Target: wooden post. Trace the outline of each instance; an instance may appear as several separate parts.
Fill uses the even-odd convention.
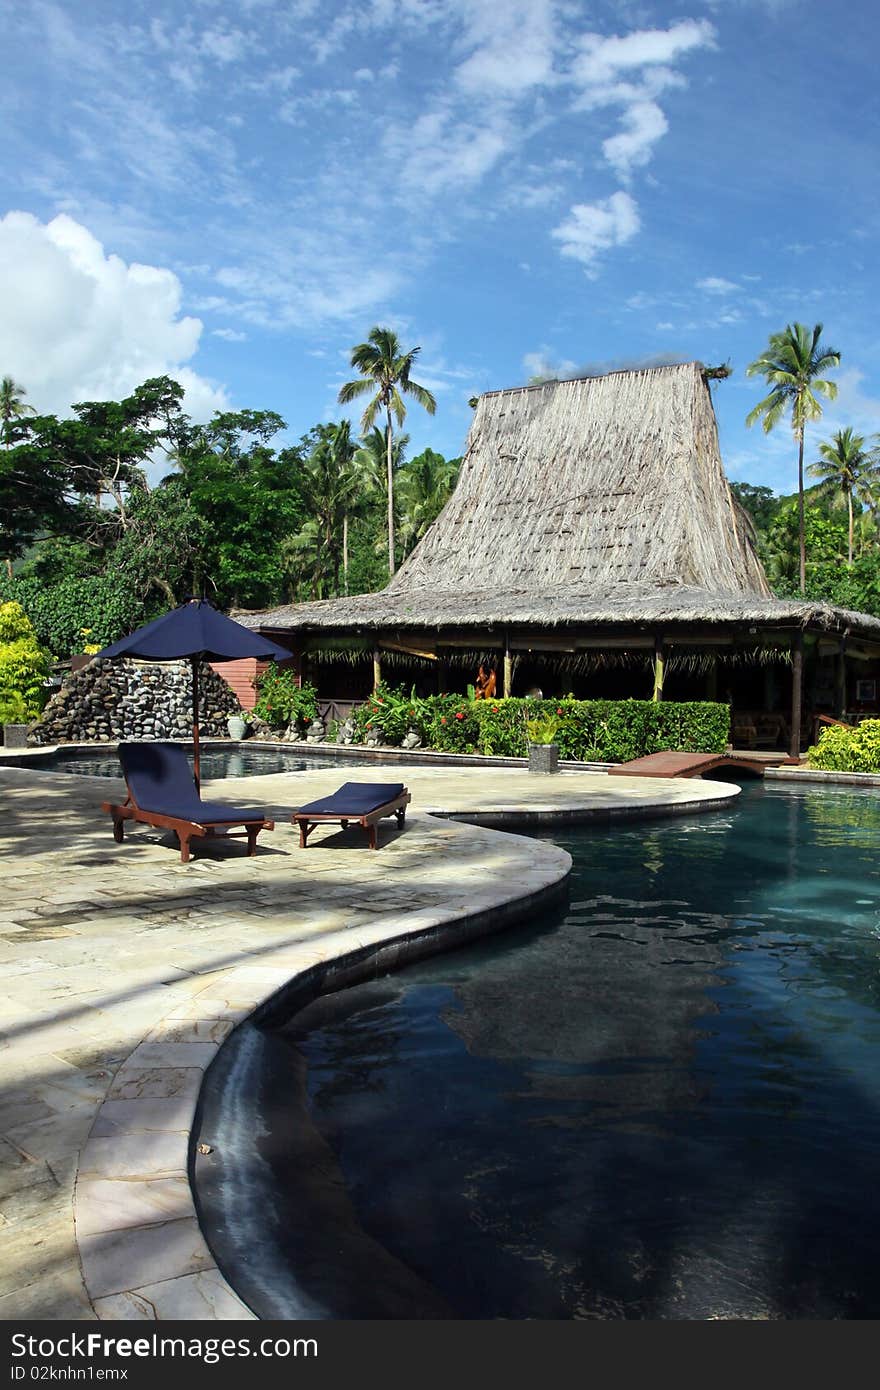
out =
[[[503,691],[502,689],[503,698],[510,698],[512,694],[513,672],[513,667],[508,635],[505,632],[503,662]]]
[[[835,681],[835,714],[836,718],[843,720],[845,716],[847,703],[846,672],[846,640],[844,636],[840,642],[836,660]]]
[[[791,758],[797,758],[800,754],[802,704],[803,690],[804,640],[802,631],[797,634],[792,645],[792,681],[791,704],[791,735],[789,753]]]
[[[298,688],[302,686],[303,650],[297,646],[291,653],[291,669],[293,670],[295,682]]]
[[[381,673],[380,650],[378,646],[373,649],[373,693],[376,692],[381,681]]]
[[[654,685],[652,698],[655,702],[663,700],[663,689],[665,674],[665,649],[662,635],[656,635],[654,645]]]

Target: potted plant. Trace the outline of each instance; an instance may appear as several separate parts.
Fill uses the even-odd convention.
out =
[[[18,692],[8,691],[0,696],[0,723],[3,727],[3,743],[6,748],[25,748],[27,744],[27,732],[29,727],[28,714],[24,699]]]
[[[239,709],[228,716],[227,721],[227,726],[230,739],[240,741],[246,737],[247,732],[250,721],[250,716],[248,712],[243,709]]]
[[[559,725],[559,718],[548,715],[526,720],[526,727],[528,739],[528,766],[530,772],[543,773],[555,773],[558,769],[558,746],[554,741]]]

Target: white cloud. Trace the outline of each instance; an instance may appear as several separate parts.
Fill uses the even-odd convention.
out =
[[[640,221],[636,204],[628,192],[618,191],[607,199],[591,204],[579,204],[572,207],[567,218],[550,234],[561,243],[561,254],[579,261],[590,269],[601,252],[629,241],[640,229]]]
[[[181,317],[181,285],[176,275],[166,269],[124,261],[108,254],[87,228],[64,214],[45,225],[26,212],[11,212],[0,220],[0,359],[3,369],[24,385],[34,406],[42,412],[66,413],[73,401],[120,398],[150,377],[168,373],[187,387],[187,408],[201,419],[228,404],[225,394],[186,366],[197,350],[203,326],[198,318]]]
[[[437,195],[452,189],[475,184],[497,163],[514,138],[511,124],[500,111],[489,115],[483,125],[462,118],[453,108],[439,106],[420,116],[412,125],[389,128],[384,141],[386,153],[399,167],[401,184],[410,194]]]
[[[578,80],[586,86],[608,82],[621,73],[653,65],[666,65],[693,49],[714,45],[715,28],[706,20],[685,20],[666,30],[638,30],[624,36],[614,35],[606,37],[593,33],[582,36],[579,44],[580,56],[576,59],[573,70]]]
[[[471,52],[455,71],[455,83],[465,92],[478,95],[482,101],[488,96],[517,97],[552,81],[555,45],[554,5],[547,0],[508,0],[502,7],[492,0],[471,0],[462,7],[461,19],[466,29],[462,47],[469,47]]]
[[[729,295],[739,291],[739,287],[736,283],[721,277],[707,277],[696,282],[696,288],[710,294],[723,295]]]
[[[234,342],[242,342],[247,340],[248,336],[246,333],[225,327],[212,330],[212,336],[220,338],[225,341]]]
[[[653,146],[668,130],[668,123],[661,109],[652,101],[638,101],[629,106],[622,118],[623,131],[603,142],[602,148],[606,159],[622,179],[627,180],[633,168],[647,164],[650,160]]]
[[[604,36],[594,33],[582,35],[578,43],[578,53],[571,67],[570,76],[578,91],[574,110],[587,111],[616,106],[622,108],[621,131],[603,142],[603,155],[622,180],[628,181],[633,169],[648,164],[655,145],[668,130],[668,122],[656,99],[665,91],[686,86],[685,79],[669,65],[694,50],[715,47],[715,31],[708,21],[686,20],[667,29],[637,30],[625,35]]]

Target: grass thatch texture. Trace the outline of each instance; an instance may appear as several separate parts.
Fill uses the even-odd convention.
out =
[[[748,523],[731,494],[722,468],[713,406],[698,363],[494,392],[479,398],[455,492],[442,513],[388,586],[390,592],[401,593],[428,588],[522,587],[543,592],[553,585],[682,584],[735,593],[770,594]]]

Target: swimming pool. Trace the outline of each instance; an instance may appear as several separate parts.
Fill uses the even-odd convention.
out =
[[[224,1159],[222,1184],[198,1193],[203,1222],[226,1275],[261,1316],[532,1318],[872,1318],[880,1315],[878,1164],[880,1160],[880,800],[875,793],[747,785],[735,806],[710,817],[574,830],[547,835],[576,858],[567,912],[313,1003],[279,1032],[241,1028],[224,1059],[227,1103],[215,1108],[213,1133]]]
[[[351,764],[371,765],[374,759],[347,755],[335,755],[331,747],[325,752],[310,751],[306,755],[295,746],[262,746],[258,744],[232,745],[208,745],[201,746],[200,765],[202,778],[207,781],[227,777],[243,777],[304,771],[309,769],[338,768]],[[26,758],[0,758],[0,765],[26,767],[38,771],[63,772],[77,775],[119,778],[122,774],[115,749],[101,748],[61,747],[45,754],[30,755]]]

